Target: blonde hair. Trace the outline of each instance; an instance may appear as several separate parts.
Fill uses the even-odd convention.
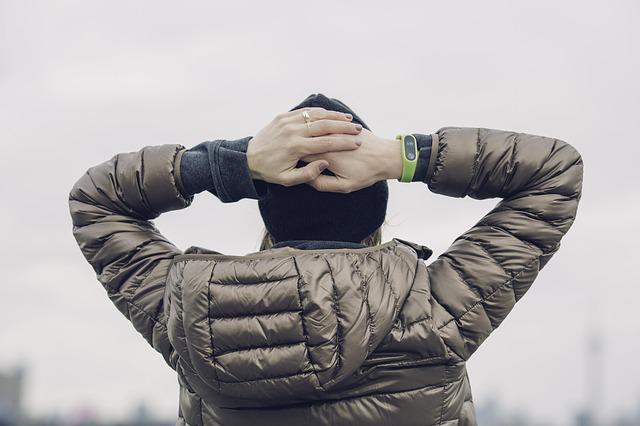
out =
[[[361,241],[361,244],[364,244],[365,246],[372,247],[381,244],[382,238],[382,226],[380,226],[371,234]],[[266,228],[263,229],[263,234],[259,250],[259,251],[270,249],[274,244],[273,238]]]

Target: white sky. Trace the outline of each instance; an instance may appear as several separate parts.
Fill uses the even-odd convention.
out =
[[[399,131],[432,132],[443,126],[478,126],[526,132],[564,139],[581,152],[585,163],[584,192],[578,215],[561,248],[505,322],[473,357],[468,367],[475,399],[479,405],[494,395],[509,409],[518,408],[565,425],[585,400],[588,370],[585,358],[587,325],[601,330],[604,347],[602,411],[610,415],[640,404],[640,319],[637,306],[640,292],[634,268],[638,255],[640,197],[637,174],[640,97],[640,4],[634,1],[339,2],[287,2],[50,1],[0,0],[0,173],[1,202],[0,369],[22,363],[28,366],[28,405],[34,413],[65,412],[86,405],[116,416],[128,413],[136,401],[144,400],[160,415],[174,417],[177,412],[177,383],[174,374],[110,303],[73,239],[67,201],[68,191],[85,170],[119,152],[133,151],[150,144],[177,143],[190,147],[204,140],[252,136],[277,113],[288,110],[309,94],[320,92],[339,99],[357,111],[375,132],[390,138]],[[433,260],[500,200],[453,199],[433,194],[423,185],[392,182],[385,241],[397,236],[434,248]],[[262,225],[255,200],[224,204],[204,193],[188,209],[163,215],[155,223],[180,249],[196,244],[233,255],[256,251]]]

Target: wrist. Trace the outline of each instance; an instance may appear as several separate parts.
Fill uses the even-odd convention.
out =
[[[381,175],[382,179],[388,180],[393,179],[399,180],[401,178],[403,165],[402,160],[402,146],[401,141],[394,139],[384,139],[382,146],[385,148],[381,152],[380,164],[384,166]]]
[[[417,138],[412,134],[397,134],[396,139],[401,143],[402,163],[402,173],[398,181],[406,183],[414,180],[418,159],[418,145]]]
[[[263,180],[260,174],[257,169],[255,150],[255,144],[253,144],[254,138],[251,138],[248,142],[246,152],[246,156],[248,169],[252,179]]]

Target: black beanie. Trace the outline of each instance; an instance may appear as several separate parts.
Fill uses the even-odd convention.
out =
[[[385,219],[388,199],[388,186],[385,179],[372,185],[350,193],[325,192],[317,190],[306,183],[290,186],[269,183],[267,193],[258,201],[260,213],[267,229],[275,243],[288,240],[315,240],[360,242],[381,226]],[[353,111],[342,102],[319,93],[311,95],[290,111],[306,107],[318,107],[352,114],[354,122],[358,123],[368,130],[371,130]],[[300,160],[296,167],[302,167],[308,163]],[[321,173],[328,175],[334,175],[328,168]]]

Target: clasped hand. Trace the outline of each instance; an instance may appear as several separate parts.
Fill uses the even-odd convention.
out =
[[[247,162],[253,178],[286,186],[298,185],[304,183],[310,185],[319,191],[349,193],[371,185],[380,180],[399,178],[402,170],[401,147],[398,141],[378,137],[358,124],[352,122],[352,115],[320,108],[310,107],[279,114],[250,140],[247,149]],[[306,109],[311,119],[309,126],[305,123],[302,113]],[[327,167],[335,176],[321,174]],[[295,167],[300,159],[307,164],[300,168]]]

